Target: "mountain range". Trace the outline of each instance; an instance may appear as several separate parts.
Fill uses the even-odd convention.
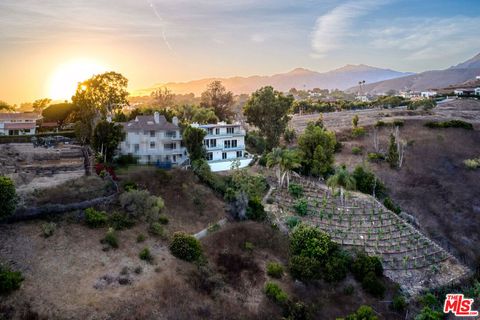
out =
[[[420,73],[402,72],[389,69],[378,68],[362,64],[358,65],[349,65],[330,71],[322,73],[302,68],[298,68],[286,73],[282,73],[269,76],[232,77],[228,78],[208,78],[184,82],[178,82],[160,83],[148,88],[137,90],[132,95],[139,96],[148,95],[157,88],[166,87],[176,94],[186,94],[193,93],[198,96],[206,89],[208,84],[216,80],[222,81],[223,85],[235,94],[248,94],[264,86],[271,85],[277,90],[285,92],[292,88],[301,89],[311,89],[316,88],[345,90],[349,92],[358,92],[358,81],[365,81],[363,88],[364,93],[379,94],[384,93],[390,90],[403,91],[411,90],[416,91],[422,91],[430,89],[442,88],[466,82],[480,75],[480,53],[473,58],[444,70],[425,71]]]
[[[414,91],[423,91],[431,89],[438,89],[461,84],[480,76],[480,53],[464,62],[443,70],[426,71],[424,72],[407,76],[366,84],[363,89],[365,93],[377,94],[384,93],[390,90],[403,91],[411,90]],[[356,92],[358,89],[353,86],[347,91],[352,92]]]
[[[186,82],[173,82],[157,84],[151,87],[135,91],[133,95],[148,95],[157,88],[162,87],[166,87],[176,94],[184,94],[193,93],[197,95],[204,91],[209,83],[216,80],[222,81],[224,86],[235,94],[250,93],[264,86],[269,85],[280,91],[287,91],[292,88],[303,89],[311,89],[315,88],[344,90],[358,84],[358,82],[364,80],[368,83],[401,77],[413,74],[386,69],[377,68],[361,64],[359,65],[347,65],[338,69],[322,73],[302,68],[298,68],[286,73],[277,74],[270,76],[258,76],[242,77],[220,78],[210,78],[202,79]]]

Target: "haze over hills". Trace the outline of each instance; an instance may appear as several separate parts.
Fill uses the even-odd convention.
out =
[[[166,87],[178,94],[184,94],[193,93],[197,95],[204,91],[209,83],[215,80],[220,80],[225,85],[227,89],[237,94],[250,93],[264,86],[271,85],[277,90],[283,91],[287,91],[292,88],[303,89],[311,89],[315,88],[344,90],[350,87],[357,85],[359,81],[365,80],[368,83],[401,77],[413,74],[386,69],[382,69],[361,64],[359,65],[347,65],[338,69],[322,73],[302,68],[298,68],[286,73],[277,74],[270,76],[258,76],[242,77],[220,78],[210,78],[202,79],[186,82],[173,82],[161,84],[157,84],[152,87],[134,91],[133,95],[149,95],[155,88],[162,87]]]
[[[368,93],[375,94],[384,93],[390,90],[405,91],[409,90],[416,91],[422,91],[430,89],[444,88],[453,85],[460,84],[473,79],[480,74],[480,54],[478,54],[470,59],[444,70],[427,71],[420,73],[398,78],[380,81],[375,83],[366,84],[364,87],[364,91]],[[356,91],[355,86],[353,86],[347,91],[354,92]]]

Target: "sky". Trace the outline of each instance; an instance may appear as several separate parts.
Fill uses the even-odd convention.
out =
[[[347,64],[364,64],[401,71],[419,72],[434,69],[443,69],[468,59],[480,52],[480,0],[474,0],[221,0],[0,0],[0,99],[11,104],[30,101],[69,90],[60,88],[63,84],[87,73],[113,70],[121,73],[129,79],[129,89],[137,89],[172,81],[185,81],[209,77],[264,75],[286,72],[298,67],[302,67],[321,72],[331,70]]]

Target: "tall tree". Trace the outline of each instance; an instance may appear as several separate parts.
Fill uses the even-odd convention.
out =
[[[0,176],[0,220],[14,213],[17,205],[18,199],[16,192],[15,186],[13,182],[10,178],[4,176]]]
[[[340,189],[340,196],[343,205],[344,197],[344,189],[349,190],[354,190],[356,187],[356,181],[352,174],[347,170],[345,164],[336,169],[335,174],[330,177],[327,181],[327,185],[334,190],[338,188]]]
[[[86,136],[77,137],[80,141],[90,142],[96,123],[102,118],[106,117],[107,114],[112,113],[128,103],[127,99],[128,93],[127,89],[128,81],[124,76],[119,73],[113,72],[107,72],[102,74],[96,75],[86,81],[79,83],[75,94],[71,99],[75,107],[75,121],[82,123],[76,125],[83,128],[79,131]]]
[[[49,106],[52,100],[48,98],[42,98],[44,99],[39,99],[34,101],[32,107],[33,105],[34,112],[41,113],[42,113],[43,110]]]
[[[191,162],[201,159],[205,159],[205,149],[203,143],[203,141],[206,135],[206,131],[202,129],[189,126],[184,130],[182,135],[184,143],[189,155]]]
[[[233,119],[234,115],[233,111],[231,109],[234,103],[233,94],[231,91],[227,91],[220,81],[214,81],[209,84],[206,91],[201,94],[201,107],[212,108],[220,121],[227,121]]]
[[[56,122],[61,128],[65,123],[69,115],[73,112],[74,108],[73,104],[69,103],[61,103],[57,104],[53,104],[49,106],[42,111],[43,121],[46,122]]]
[[[94,131],[93,142],[93,146],[96,151],[103,155],[105,161],[111,161],[119,144],[124,138],[124,134],[122,126],[108,121],[102,120],[96,126]]]
[[[8,104],[7,102],[0,100],[0,111],[13,111],[13,107]]]
[[[174,99],[175,95],[166,87],[162,87],[157,89],[151,93],[151,97],[154,99],[155,107],[161,108],[165,108],[172,107],[174,104]]]
[[[399,155],[398,148],[395,136],[392,134],[390,134],[390,140],[387,155],[387,160],[390,165],[391,168],[398,168],[399,162]]]
[[[302,164],[304,173],[319,176],[325,176],[332,171],[334,159],[334,154],[336,142],[335,134],[334,133],[312,123],[309,123],[304,134],[299,137],[298,142],[302,160]]]
[[[280,162],[280,166],[283,172],[281,184],[283,185],[283,182],[286,177],[286,184],[287,188],[289,187],[290,179],[290,175],[293,170],[300,167],[301,165],[300,160],[296,151],[292,150],[284,150]]]
[[[285,96],[281,93],[274,90],[272,86],[268,86],[260,89],[253,93],[244,107],[244,113],[249,123],[258,127],[262,135],[266,138],[267,146],[267,151],[279,145],[279,138],[283,132],[284,132],[289,120],[288,112],[292,104],[293,100],[293,96]]]

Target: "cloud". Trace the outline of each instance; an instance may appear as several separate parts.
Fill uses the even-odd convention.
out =
[[[480,47],[480,39],[478,36],[478,27],[480,24],[480,17],[476,17],[456,16],[457,17],[439,18],[413,18],[397,19],[390,22],[390,26],[386,28],[373,28],[367,32],[370,39],[369,42],[375,49],[400,50],[404,53],[405,60],[423,60],[442,57],[449,57],[463,53],[469,48]]]
[[[345,40],[355,32],[350,28],[354,25],[355,19],[365,15],[388,2],[387,0],[351,0],[336,7],[327,13],[317,18],[311,40],[311,46],[314,52],[311,56],[316,57],[324,57],[327,53],[340,48],[344,45]]]
[[[255,43],[263,43],[266,39],[265,35],[260,34],[256,33],[257,34],[252,34],[250,38],[251,41]]]

